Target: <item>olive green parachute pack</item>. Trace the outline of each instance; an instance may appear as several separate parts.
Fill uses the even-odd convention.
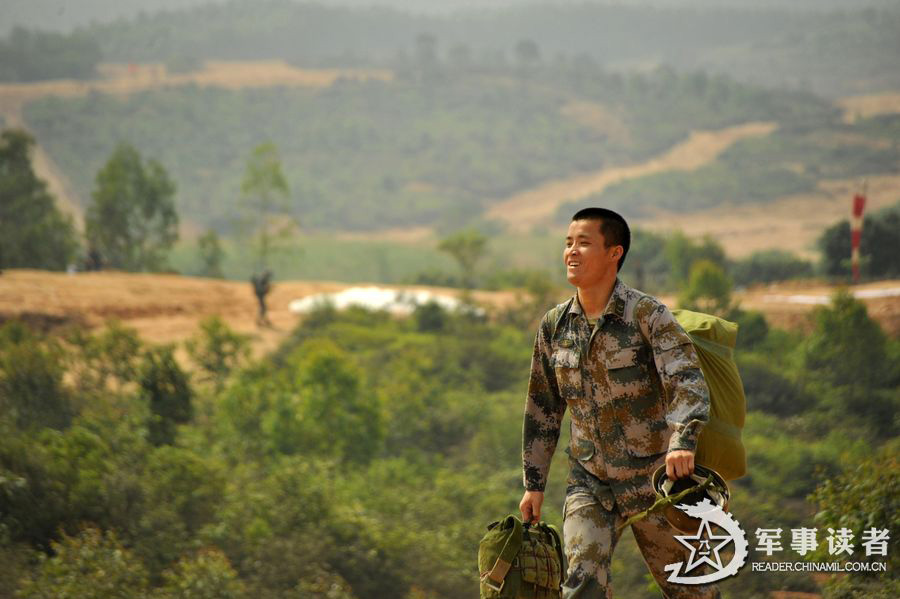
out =
[[[710,398],[710,415],[708,423],[702,428],[695,457],[697,463],[714,470],[726,480],[733,480],[746,475],[746,454],[741,438],[746,412],[746,402],[742,383],[734,357],[734,349],[737,339],[738,325],[714,315],[682,309],[672,311],[673,316],[689,336],[699,356],[702,372],[709,388]],[[554,334],[561,318],[569,309],[574,298],[552,310],[550,317]]]
[[[726,480],[733,480],[745,475],[747,467],[745,449],[741,440],[741,431],[744,425],[746,410],[746,402],[742,383],[734,357],[738,328],[737,324],[709,314],[685,310],[673,310],[672,314],[690,337],[698,353],[703,374],[709,388],[710,398],[710,415],[708,423],[702,428],[698,441],[695,462],[716,471]]]
[[[479,544],[478,563],[480,578],[480,599],[560,599],[562,581],[566,571],[565,557],[558,531],[551,525],[541,523],[526,525],[514,515],[510,515],[502,520],[493,522]]]

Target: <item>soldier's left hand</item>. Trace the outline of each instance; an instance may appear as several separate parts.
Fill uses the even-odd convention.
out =
[[[676,450],[668,453],[665,460],[666,464],[666,472],[669,479],[676,480],[688,476],[694,472],[694,452],[687,450]]]

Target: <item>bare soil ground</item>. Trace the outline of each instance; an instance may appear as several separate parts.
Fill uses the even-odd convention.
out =
[[[660,212],[649,218],[636,220],[637,226],[660,232],[679,230],[691,236],[708,234],[721,243],[730,257],[737,258],[744,257],[756,251],[775,248],[793,252],[810,259],[819,258],[814,244],[824,229],[845,218],[851,218],[852,196],[862,188],[862,180],[823,181],[814,193],[783,197],[770,202],[745,205],[733,205],[724,203],[706,211],[687,214]],[[900,175],[868,177],[866,211],[876,210],[900,202]]]
[[[301,317],[288,311],[290,301],[313,294],[339,291],[354,285],[332,282],[276,281],[268,299],[271,327],[257,327],[255,323],[257,305],[249,283],[170,275],[111,272],[67,274],[32,270],[9,270],[0,275],[0,322],[12,318],[21,318],[49,331],[68,324],[81,324],[93,329],[102,327],[107,320],[115,319],[136,330],[145,341],[153,343],[180,343],[196,334],[200,322],[207,317],[218,314],[233,330],[249,335],[254,355],[259,356],[276,348],[299,322]],[[817,306],[809,298],[827,298],[836,288],[825,284],[794,282],[754,288],[736,295],[743,307],[762,311],[776,327],[810,329],[808,315]],[[900,281],[885,281],[853,287],[872,296],[875,289],[888,297],[863,297],[871,315],[892,335],[900,335]],[[511,291],[497,292],[475,291],[474,300],[490,308],[498,309],[514,305],[517,294]],[[383,286],[400,289],[427,289],[458,298],[460,291],[455,289],[400,286]],[[661,298],[671,306],[675,305],[674,298]]]
[[[258,356],[275,349],[302,318],[287,309],[291,301],[314,294],[339,291],[356,285],[332,282],[276,281],[267,300],[268,312],[272,327],[256,327],[257,303],[250,283],[174,275],[110,272],[70,274],[21,269],[4,271],[0,278],[0,321],[19,317],[47,330],[71,323],[99,329],[107,320],[115,319],[136,330],[144,340],[154,343],[180,343],[196,334],[200,322],[206,317],[218,315],[234,330],[250,336],[253,353]],[[511,304],[516,296],[510,292],[478,292],[474,293],[474,300],[499,307]],[[427,289],[453,297],[459,297],[459,290],[438,288],[378,285],[386,288]]]
[[[722,152],[739,140],[749,137],[767,135],[776,129],[776,123],[759,122],[746,124],[715,131],[694,131],[687,140],[677,145],[661,156],[640,164],[602,169],[593,173],[548,182],[534,189],[522,192],[493,205],[486,217],[506,222],[511,230],[518,232],[527,232],[535,226],[550,222],[559,206],[567,202],[599,193],[611,185],[630,179],[666,171],[688,171],[697,169],[713,160]]]
[[[900,113],[900,92],[885,92],[885,93],[851,96],[840,99],[837,103],[844,111],[843,117],[845,122],[852,123],[858,118],[866,118],[883,114],[893,114]]]

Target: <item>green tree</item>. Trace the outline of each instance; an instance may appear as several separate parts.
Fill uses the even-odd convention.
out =
[[[709,260],[703,259],[693,264],[687,286],[679,297],[679,305],[684,308],[720,315],[727,313],[731,305],[732,282],[721,266]]]
[[[222,261],[224,257],[224,250],[222,249],[219,237],[213,229],[209,229],[205,234],[198,238],[197,242],[198,250],[202,263],[201,276],[216,278],[224,278],[222,267]]]
[[[248,596],[244,587],[225,555],[220,550],[212,548],[201,551],[192,556],[185,556],[178,561],[173,568],[163,573],[164,585],[153,595],[153,599],[240,599]]]
[[[874,574],[858,573],[833,578],[826,588],[825,597],[829,599],[885,599],[897,597],[900,592],[900,582],[894,573],[900,565],[900,540],[894,532],[900,528],[900,463],[897,458],[900,444],[895,440],[882,447],[873,457],[856,464],[848,464],[838,476],[826,480],[808,497],[818,508],[815,520],[819,530],[847,528],[853,531],[858,545],[864,531],[874,528],[890,530],[885,556],[873,555],[866,557],[861,549],[853,554],[855,559],[865,561],[887,561],[887,572]],[[811,558],[822,561],[829,559],[823,546]]]
[[[894,430],[898,396],[890,390],[896,386],[897,372],[889,351],[888,339],[878,323],[869,317],[865,305],[844,289],[832,296],[831,306],[818,308],[814,313],[815,329],[807,340],[803,349],[803,363],[812,383],[819,386],[823,397],[835,402],[841,416],[868,423],[877,431],[888,435]]]
[[[52,543],[53,557],[40,554],[40,562],[36,570],[24,578],[18,596],[24,599],[144,599],[147,595],[147,574],[141,563],[118,540],[112,531],[104,533],[95,528],[87,528],[75,536],[63,536],[62,541]]]
[[[261,271],[269,267],[269,255],[278,241],[286,239],[296,228],[296,221],[290,214],[290,200],[288,183],[282,171],[281,161],[276,147],[271,141],[257,145],[247,162],[241,185],[243,218],[243,228],[249,231],[256,258],[256,269]]]
[[[812,276],[813,272],[813,267],[811,263],[798,257],[791,253],[780,250],[764,250],[752,254],[748,257],[737,261],[731,266],[736,285],[744,286],[756,283],[765,283]]]
[[[826,276],[846,276],[850,271],[851,246],[849,221],[845,220],[830,227],[824,231],[817,241],[822,256],[821,269]]]
[[[864,219],[860,243],[861,270],[867,277],[890,277],[900,275],[900,254],[896,250],[900,241],[900,206],[895,205],[869,215]],[[821,269],[827,276],[846,277],[851,273],[851,231],[849,221],[843,220],[825,230],[819,238],[817,243],[822,255]]]
[[[78,31],[68,34],[40,31],[30,31],[21,27],[14,27],[6,40],[0,40],[0,80],[11,81],[33,81],[60,78],[92,78],[95,74],[95,66],[104,58],[100,43],[87,31]]]
[[[284,453],[306,451],[334,457],[353,463],[367,463],[375,457],[380,449],[383,437],[382,420],[378,398],[363,385],[362,376],[353,363],[351,357],[329,341],[311,341],[297,350],[290,360],[297,372],[291,391],[274,394],[273,405],[264,425],[275,449]]]
[[[900,275],[900,219],[900,203],[875,213],[865,219],[860,242],[860,254],[866,257],[863,267],[866,274],[873,277],[895,277]]]
[[[208,380],[212,381],[217,391],[221,390],[224,386],[225,381],[231,372],[246,361],[249,356],[249,338],[245,335],[238,334],[229,328],[219,316],[211,316],[200,323],[200,332],[186,343],[186,348],[193,362],[199,366]]]
[[[148,424],[150,442],[156,446],[173,443],[175,439],[176,425],[189,422],[192,416],[192,391],[190,387],[187,374],[177,365],[171,345],[146,350],[140,369],[139,383],[142,397],[148,402],[150,410],[150,420]]]
[[[77,249],[76,233],[71,218],[58,210],[43,181],[37,178],[31,166],[31,152],[35,143],[33,138],[23,130],[14,129],[3,131],[0,141],[0,268],[42,268],[63,271],[72,260]]]
[[[63,385],[65,371],[63,350],[52,340],[41,340],[23,324],[13,321],[0,327],[0,414],[10,415],[18,427],[23,428],[34,426],[62,429],[69,425],[74,412],[69,391]]]
[[[438,249],[451,255],[457,262],[460,268],[464,287],[470,289],[474,286],[475,278],[475,269],[478,262],[484,255],[487,244],[487,238],[477,230],[465,230],[444,238],[438,245]]]
[[[727,263],[724,248],[709,236],[704,236],[701,242],[697,243],[691,238],[680,232],[675,232],[666,242],[664,253],[669,263],[669,283],[677,287],[685,285],[690,277],[694,263],[701,260],[706,260],[718,266],[724,270]]]
[[[97,176],[91,202],[85,214],[85,232],[88,245],[98,251],[109,266],[131,271],[158,271],[165,268],[167,252],[178,238],[178,217],[174,202],[175,186],[160,163],[151,159],[145,164],[135,147],[121,142]]]

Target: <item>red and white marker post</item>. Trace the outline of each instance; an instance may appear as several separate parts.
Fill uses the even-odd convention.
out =
[[[863,214],[866,201],[866,192],[864,187],[862,193],[858,193],[854,195],[852,213],[853,217],[851,223],[851,259],[853,282],[858,284],[860,272],[859,266],[860,260],[859,248],[863,222]]]

